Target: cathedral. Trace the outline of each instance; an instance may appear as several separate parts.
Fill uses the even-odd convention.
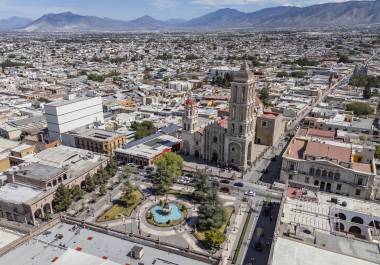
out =
[[[189,98],[185,101],[185,109],[183,117],[182,144],[182,152],[186,155],[190,155],[225,166],[231,167],[245,172],[251,165],[253,160],[253,148],[255,139],[256,121],[257,115],[260,115],[261,107],[255,104],[256,97],[255,88],[255,79],[253,74],[249,69],[248,65],[245,61],[241,67],[241,69],[233,74],[233,80],[231,83],[231,91],[229,103],[229,117],[220,117],[214,121],[203,126],[199,125],[198,110],[196,102]]]

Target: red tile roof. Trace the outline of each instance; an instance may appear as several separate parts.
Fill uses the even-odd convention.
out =
[[[298,139],[294,139],[292,143],[290,145],[287,152],[287,156],[291,158],[297,159],[301,159],[303,158],[303,154],[307,143],[307,140]]]
[[[314,141],[309,141],[306,146],[306,148],[304,153],[305,157],[306,155],[318,157],[321,157],[329,159],[336,160],[339,162],[343,162],[350,163],[351,161],[351,148],[339,146],[332,145]]]
[[[359,171],[369,173],[373,173],[372,169],[372,165],[368,163],[361,163],[353,162],[352,165],[352,169],[356,171]]]
[[[227,129],[228,125],[228,119],[229,118],[225,117],[223,118],[222,118],[217,121],[220,126],[226,129]]]
[[[318,137],[320,138],[333,139],[335,138],[336,132],[334,131],[329,131],[317,129],[311,128],[307,128],[309,129],[300,129],[298,133],[298,135],[303,136]]]

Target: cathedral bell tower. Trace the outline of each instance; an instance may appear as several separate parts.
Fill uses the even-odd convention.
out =
[[[228,125],[224,152],[226,164],[239,170],[244,171],[251,165],[253,156],[253,145],[255,137],[256,118],[255,101],[256,96],[255,89],[255,79],[253,74],[250,70],[247,62],[244,62],[239,71],[233,74],[233,80],[231,83],[231,92],[229,104],[229,112]]]
[[[184,112],[182,120],[183,126],[183,131],[191,132],[191,133],[197,130],[198,128],[198,109],[194,101],[189,97],[188,97],[185,102]]]

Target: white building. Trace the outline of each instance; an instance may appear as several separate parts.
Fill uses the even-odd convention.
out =
[[[49,137],[51,141],[56,140],[62,140],[61,137],[62,134],[80,127],[95,124],[100,124],[104,122],[103,110],[101,97],[85,97],[81,98],[78,98],[50,103],[44,106],[48,129],[49,133]]]
[[[169,89],[173,90],[182,91],[187,91],[192,90],[193,84],[191,82],[185,81],[173,81],[169,82]]]

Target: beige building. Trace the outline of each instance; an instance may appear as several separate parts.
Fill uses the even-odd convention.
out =
[[[72,143],[71,146],[82,149],[104,154],[110,156],[113,154],[114,150],[121,147],[127,140],[126,135],[99,129],[95,129],[79,128],[81,129],[74,130],[67,133],[63,136],[65,139],[72,138],[69,142]]]
[[[272,112],[265,112],[265,110],[262,114],[257,117],[255,143],[263,145],[271,146],[278,141],[281,136],[284,132],[285,128],[285,123],[283,119],[283,115],[278,113]]]
[[[296,136],[289,145],[284,154],[283,159],[281,173],[281,180],[291,186],[305,186],[317,190],[355,197],[366,199],[372,199],[374,195],[373,185],[376,174],[376,170],[374,162],[374,150],[372,147],[358,146],[348,143],[344,143],[320,138],[310,137]]]
[[[29,155],[25,161],[7,173],[8,177],[7,182],[4,186],[0,187],[0,217],[13,221],[32,224],[37,224],[39,219],[43,218],[48,214],[53,213],[53,201],[55,192],[59,185],[62,184],[70,188],[76,186],[83,187],[87,177],[92,177],[97,171],[106,167],[109,161],[108,157],[88,151],[60,145],[60,146],[47,149],[31,157]]]

